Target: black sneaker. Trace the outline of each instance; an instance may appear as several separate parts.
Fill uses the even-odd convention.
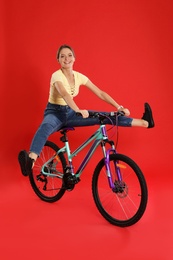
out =
[[[150,105],[147,103],[145,103],[144,106],[145,109],[142,119],[148,122],[148,128],[153,128],[155,126],[154,121],[152,114],[152,111]]]
[[[24,150],[23,150],[19,152],[18,159],[20,165],[21,171],[24,176],[28,176],[31,172],[32,174],[32,168],[33,162],[34,160],[29,157],[27,152]]]

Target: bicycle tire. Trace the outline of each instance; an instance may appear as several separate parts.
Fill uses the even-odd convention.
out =
[[[59,149],[59,147],[54,143],[50,141],[47,141],[44,146],[40,155],[35,163],[34,168],[33,166],[32,172],[29,176],[30,183],[34,191],[38,197],[42,200],[46,202],[54,202],[58,200],[64,195],[65,191],[63,187],[63,176],[65,172],[66,164],[66,160],[63,154],[64,153],[59,153],[53,161],[51,161],[49,165],[49,166],[44,170],[49,172],[54,173],[58,172],[60,174],[55,177],[51,177],[47,176],[42,173],[42,168],[43,164],[51,158]],[[62,178],[58,177],[62,175]]]
[[[111,189],[108,182],[108,178],[106,174],[106,170],[105,166],[104,159],[101,160],[96,167],[92,179],[92,191],[94,200],[97,207],[102,216],[109,222],[114,225],[121,227],[125,227],[130,226],[134,224],[140,220],[144,213],[146,209],[148,198],[148,191],[146,182],[144,176],[142,172],[138,166],[133,160],[126,156],[121,154],[110,154],[110,160],[111,174],[116,188]],[[117,180],[117,176],[115,168],[115,163],[118,163],[118,167],[120,168],[122,179],[121,186]]]

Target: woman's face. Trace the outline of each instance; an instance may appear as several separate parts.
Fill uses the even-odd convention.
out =
[[[75,58],[72,51],[68,48],[63,48],[60,53],[59,56],[58,62],[60,63],[61,67],[62,68],[66,69],[68,68],[72,68],[75,61]]]

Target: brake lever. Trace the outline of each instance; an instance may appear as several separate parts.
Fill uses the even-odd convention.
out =
[[[117,114],[119,116],[124,116],[125,115],[124,111],[118,111]]]

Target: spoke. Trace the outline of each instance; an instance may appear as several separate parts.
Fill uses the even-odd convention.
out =
[[[62,154],[57,157],[54,156],[56,153],[55,149],[56,145],[51,142],[48,142],[44,147],[33,168],[33,172],[31,177],[30,180],[32,186],[36,194],[42,199],[46,201],[55,201],[62,197],[65,191],[62,187],[63,187],[63,177],[64,169],[66,165],[66,162],[64,157]],[[42,172],[43,167],[44,168],[44,172]]]

